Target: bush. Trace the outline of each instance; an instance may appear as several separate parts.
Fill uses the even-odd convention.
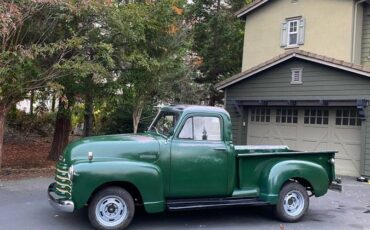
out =
[[[56,115],[55,113],[41,113],[37,115],[35,114],[28,114],[22,111],[16,109],[12,109],[9,114],[7,118],[7,126],[25,135],[36,134],[44,137],[53,135],[54,126]]]
[[[130,108],[129,109],[124,106],[117,106],[113,111],[101,113],[105,115],[100,114],[97,120],[97,124],[96,125],[98,133],[105,134],[129,133],[133,133],[132,113]],[[141,118],[138,129],[138,133],[145,131],[149,126],[156,114],[157,110],[153,108],[148,106],[148,107],[144,109]]]

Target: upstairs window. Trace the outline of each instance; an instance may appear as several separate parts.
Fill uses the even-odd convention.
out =
[[[301,18],[294,18],[292,19],[286,19],[286,21],[282,24],[281,39],[281,47],[290,48],[299,46],[304,44],[305,20]]]
[[[298,25],[299,21],[297,20],[291,20],[293,21],[288,21],[288,46],[294,46],[298,45]]]

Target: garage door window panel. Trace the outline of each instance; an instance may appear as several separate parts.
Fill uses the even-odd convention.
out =
[[[270,122],[271,118],[271,110],[268,108],[252,108],[251,111],[251,121],[254,122],[266,122],[266,123]]]
[[[294,124],[298,123],[298,110],[296,109],[281,108],[276,110],[276,123],[281,123]]]
[[[304,124],[317,125],[328,125],[329,121],[329,110],[323,109],[305,109],[304,118]]]
[[[343,126],[361,126],[361,120],[357,110],[355,109],[337,109],[336,114],[336,125]]]

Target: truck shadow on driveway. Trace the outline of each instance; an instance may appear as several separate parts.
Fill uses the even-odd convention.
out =
[[[264,206],[262,207],[244,207],[236,208],[216,209],[191,211],[171,212],[167,212],[156,214],[148,214],[141,208],[137,208],[133,221],[127,230],[144,229],[196,229],[200,228],[205,229],[241,229],[239,228],[248,229],[252,229],[253,226],[257,229],[263,226],[268,227],[274,227],[270,229],[279,229],[280,223],[276,219],[270,206]],[[80,227],[82,222],[91,228],[87,215],[87,208],[78,211],[72,215],[64,214],[62,218],[70,219],[68,222],[79,222],[78,224]]]

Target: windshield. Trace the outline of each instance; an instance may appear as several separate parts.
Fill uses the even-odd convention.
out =
[[[169,136],[170,131],[173,130],[178,121],[179,114],[174,112],[167,112],[161,111],[157,116],[155,120],[149,128],[148,131],[153,131],[157,133],[165,136]]]

